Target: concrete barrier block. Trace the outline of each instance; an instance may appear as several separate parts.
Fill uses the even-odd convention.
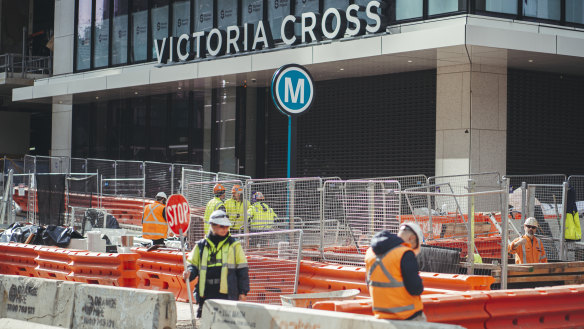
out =
[[[20,320],[13,319],[9,318],[0,318],[1,328],[6,329],[63,329],[62,327],[58,326],[45,325],[37,323]]]
[[[72,322],[72,317],[75,287],[77,283],[46,279],[7,275],[0,275],[0,317],[26,321],[40,324],[65,327],[70,329]]]
[[[271,328],[290,329],[294,328],[311,329],[321,329],[330,328],[347,329],[352,328],[385,329],[402,328],[406,329],[423,328],[449,329],[462,328],[461,326],[435,323],[404,321],[394,321],[378,320],[371,316],[353,314],[291,307],[287,307],[222,300],[207,300],[204,305],[200,329],[258,329]]]
[[[173,294],[168,292],[150,291],[146,290],[83,284],[77,287],[75,291],[75,303],[73,321],[73,328],[79,329],[110,328],[134,328],[171,329],[176,328],[177,318],[176,302]]]

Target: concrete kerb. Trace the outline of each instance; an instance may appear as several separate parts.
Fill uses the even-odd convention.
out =
[[[58,326],[68,328],[72,326],[72,318],[75,287],[79,285],[78,283],[60,281],[47,279],[8,275],[0,275],[0,317],[26,321],[51,326]]]
[[[0,275],[0,318],[9,318],[38,324],[68,328],[137,328],[170,329],[176,328],[177,318],[177,309],[173,293],[128,288],[93,285],[55,280],[7,275]]]
[[[464,328],[456,325],[424,322],[378,320],[371,316],[291,307],[287,307],[223,300],[207,300],[204,305],[203,315],[201,319],[200,329],[266,329],[271,328],[290,329],[294,328],[313,329],[323,329],[327,328],[346,329],[360,328],[375,329],[383,329],[402,328],[406,329],[423,328],[450,329]]]

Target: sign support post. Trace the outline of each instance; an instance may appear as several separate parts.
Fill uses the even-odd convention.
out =
[[[288,117],[288,141],[287,178],[297,177],[297,116],[306,112],[310,107],[314,99],[314,86],[312,77],[308,71],[302,66],[295,64],[289,64],[281,67],[274,73],[271,85],[271,93],[272,99],[277,109],[282,113]]]

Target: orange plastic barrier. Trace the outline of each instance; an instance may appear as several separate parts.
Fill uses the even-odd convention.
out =
[[[492,285],[495,279],[491,276],[477,275],[471,275],[449,274],[440,273],[420,272],[420,275],[423,281],[424,286],[433,288],[457,291],[482,290],[490,290],[491,283]]]
[[[137,253],[140,257],[137,261],[137,270],[136,274],[140,281],[137,288],[161,291],[172,292],[177,300],[185,302],[188,301],[188,295],[187,288],[182,276],[184,268],[181,252],[166,250],[156,250],[148,252],[145,248],[132,248],[132,251]],[[194,289],[196,280],[191,282],[191,293]]]
[[[44,246],[40,246],[36,249],[38,254],[35,260],[37,264],[36,270],[40,277],[44,278],[62,280],[70,280],[68,276],[71,272],[69,252],[73,250]]]
[[[102,253],[83,251],[72,251],[68,254],[71,260],[70,267],[72,272],[68,276],[70,281],[81,282],[91,284],[96,284],[129,287],[134,288],[138,286],[138,279],[136,273],[136,261],[140,255],[133,253],[120,254],[110,253]]]
[[[501,291],[494,291],[486,292],[490,298],[485,307],[491,318],[485,322],[485,328],[551,328],[584,328],[584,285],[574,285],[572,286],[562,286],[531,289],[520,289]]]
[[[35,260],[37,256],[37,246],[17,243],[0,243],[0,273],[2,274],[17,275],[33,277],[37,277],[39,276],[36,270],[37,264]]]

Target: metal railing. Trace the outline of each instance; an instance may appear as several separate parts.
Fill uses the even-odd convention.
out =
[[[26,78],[30,75],[52,75],[52,57],[48,56],[25,56],[24,61],[22,54],[8,53],[0,55],[0,73],[6,73],[6,76],[10,78]]]

